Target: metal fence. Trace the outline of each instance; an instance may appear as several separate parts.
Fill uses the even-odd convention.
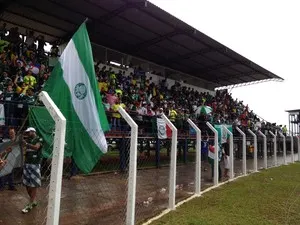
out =
[[[91,173],[85,174],[80,171],[72,158],[65,155],[63,162],[60,208],[54,207],[60,215],[59,220],[60,224],[139,224],[167,209],[171,210],[175,209],[175,204],[194,195],[198,195],[207,188],[229,179],[254,172],[258,169],[268,168],[299,160],[299,137],[287,137],[269,132],[260,133],[238,128],[234,129],[232,139],[228,142],[230,162],[229,178],[224,178],[225,166],[224,156],[217,164],[210,164],[207,155],[201,151],[201,142],[208,136],[210,145],[215,145],[218,138],[210,131],[209,124],[195,123],[190,120],[181,122],[175,121],[175,125],[163,116],[164,121],[172,128],[172,135],[165,139],[159,139],[155,117],[145,117],[141,120],[134,115],[129,116],[125,112],[121,113],[123,118],[117,126],[112,126],[112,131],[106,135],[108,143],[108,152],[102,156]],[[13,172],[17,191],[13,192],[5,190],[0,192],[0,205],[5,205],[0,216],[4,224],[16,224],[20,223],[41,224],[51,217],[46,217],[49,196],[55,192],[51,187],[51,180],[57,183],[57,173],[53,173],[54,156],[44,158],[41,165],[42,179],[42,186],[38,191],[39,206],[32,210],[28,217],[19,213],[28,198],[26,191],[20,184],[22,176],[22,168],[16,168]],[[216,175],[221,173],[221,180],[212,177],[213,171]],[[191,132],[191,125],[196,129],[200,126],[199,132]],[[62,132],[58,130],[54,134]],[[65,139],[66,144],[70,140]]]

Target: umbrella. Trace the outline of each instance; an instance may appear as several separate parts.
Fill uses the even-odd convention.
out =
[[[14,168],[21,167],[22,165],[22,157],[21,150],[20,146],[18,142],[13,142],[9,141],[2,144],[1,144],[0,148],[0,152],[1,152],[11,146],[12,150],[8,155],[5,161],[5,164],[2,164],[2,166],[0,166],[0,177],[2,177],[6,175],[11,173]]]
[[[200,115],[202,113],[206,115],[211,113],[212,112],[212,108],[208,106],[201,106],[199,107],[198,107],[195,113],[196,115]]]

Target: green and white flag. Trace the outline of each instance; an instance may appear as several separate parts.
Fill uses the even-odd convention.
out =
[[[107,152],[107,144],[104,132],[110,129],[99,92],[97,87],[97,83],[94,68],[94,64],[91,46],[85,23],[83,23],[69,42],[61,56],[43,90],[46,91],[66,118],[67,122],[66,141],[68,149],[72,152],[72,156],[76,164],[82,172],[87,173],[91,171],[99,160],[100,156]]]

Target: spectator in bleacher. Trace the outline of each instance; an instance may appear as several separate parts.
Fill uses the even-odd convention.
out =
[[[119,112],[118,111],[119,107],[122,107],[123,109],[127,109],[126,108],[125,104],[121,103],[120,99],[117,99],[115,103],[115,104],[112,105],[112,112],[113,110],[112,117],[112,126],[113,130],[122,130],[121,125],[121,116]]]
[[[29,88],[35,88],[35,87],[37,83],[36,79],[33,74],[31,69],[29,69],[26,76],[24,78],[24,82],[27,86],[28,85]]]
[[[171,122],[175,123],[177,115],[177,113],[175,109],[171,106],[169,110],[169,117]]]
[[[35,50],[36,48],[35,44],[34,43],[36,39],[34,36],[34,31],[30,30],[31,31],[26,30],[26,39],[25,43],[28,50]]]
[[[43,35],[39,35],[36,39],[37,42],[38,40],[38,52],[40,55],[44,53],[44,48],[46,45],[46,43]]]
[[[15,118],[14,114],[15,110],[15,106],[14,102],[16,99],[16,94],[13,89],[11,84],[9,84],[3,94],[2,98],[4,101],[5,102],[4,105],[5,125],[7,129],[10,126],[15,126]],[[8,131],[8,129],[5,130]],[[8,133],[5,134],[8,135]]]

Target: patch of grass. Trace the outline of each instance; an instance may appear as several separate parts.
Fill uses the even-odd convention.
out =
[[[154,225],[276,225],[300,225],[300,163],[295,163],[287,166],[283,166],[267,170],[245,177],[224,185],[207,193],[202,196],[182,205],[174,211],[168,214],[159,220],[152,223]]]

